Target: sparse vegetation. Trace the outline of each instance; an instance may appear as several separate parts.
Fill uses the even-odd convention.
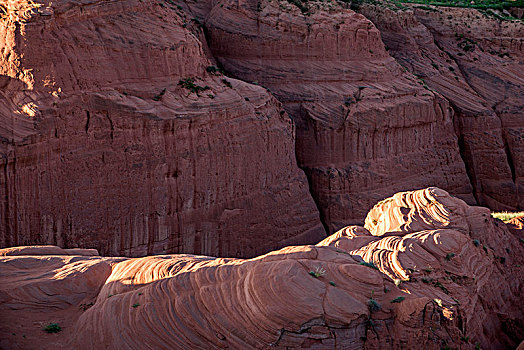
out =
[[[399,303],[403,301],[404,299],[405,301],[405,297],[400,296],[396,298],[392,300],[391,299],[391,303]]]
[[[456,255],[453,253],[448,253],[445,258],[448,262],[449,261]]]
[[[443,285],[439,282],[438,281],[433,283],[434,286],[440,288],[445,294],[449,294],[449,290]]]
[[[213,75],[219,75],[223,74],[221,70],[215,66],[211,65],[212,66],[208,66],[206,69],[207,72]]]
[[[52,323],[48,324],[43,327],[43,331],[47,332],[48,333],[57,333],[61,331],[62,329],[58,323]]]
[[[491,215],[492,217],[500,220],[506,222],[504,221],[508,221],[516,217],[523,216],[524,216],[524,212],[492,212]]]
[[[440,12],[439,7],[450,7],[473,8],[477,9],[486,16],[501,20],[520,20],[515,18],[504,11],[513,8],[517,7],[521,8],[524,7],[524,0],[477,0],[473,1],[467,0],[351,0],[340,0],[344,2],[350,2],[350,8],[355,11],[360,10],[361,6],[365,4],[369,4],[390,9],[395,11],[409,9],[405,4],[420,4],[414,8],[426,11],[436,12]],[[307,13],[307,5],[308,0],[287,0],[292,3],[298,2],[304,9]],[[452,19],[452,16],[448,16],[448,19]]]
[[[368,301],[368,305],[371,312],[375,312],[380,310],[381,309],[381,305],[375,300],[374,300],[372,296]]]
[[[224,83],[224,85],[230,88],[232,88],[232,84],[226,79],[222,79],[222,83]]]
[[[314,277],[317,278],[321,277],[326,275],[326,270],[325,270],[320,266],[319,266],[314,270],[316,271],[310,271],[309,274]]]
[[[363,261],[365,262],[360,262],[360,266],[361,265],[372,268],[378,270],[378,267],[372,262],[367,262]]]
[[[138,303],[136,303],[131,306],[134,308],[136,308],[141,305]]]
[[[336,283],[334,281],[330,281],[329,284],[333,286],[336,286]]]
[[[192,93],[196,93],[199,97],[199,93],[206,90],[209,90],[210,88],[209,86],[205,86],[203,87],[195,84],[195,79],[192,77],[188,77],[188,78],[180,80],[178,84],[180,86],[192,92]]]
[[[436,6],[457,7],[461,7],[483,9],[493,9],[500,10],[507,9],[513,7],[524,7],[524,1],[520,0],[478,0],[473,1],[469,0],[404,0],[401,2],[408,3],[412,3],[430,5]]]
[[[394,284],[398,287],[400,287],[402,280],[400,279],[394,279]]]
[[[479,240],[475,239],[474,241],[473,239],[473,243],[477,248],[480,244]]]
[[[309,10],[309,8],[307,5],[307,0],[304,1],[300,0],[288,0],[288,2],[294,5],[299,8],[301,12],[305,15],[307,15]]]
[[[166,92],[166,88],[164,88],[159,94],[153,97],[154,102],[155,101],[159,101],[165,93]]]

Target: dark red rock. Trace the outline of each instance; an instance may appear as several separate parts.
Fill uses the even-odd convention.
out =
[[[209,44],[214,55],[227,71],[246,81],[255,81],[268,88],[282,103],[297,125],[297,160],[309,178],[313,195],[321,211],[321,215],[331,232],[350,223],[361,222],[367,210],[376,202],[400,190],[426,187],[432,183],[448,190],[471,203],[475,203],[470,183],[459,150],[458,139],[454,132],[453,113],[446,100],[404,70],[386,51],[376,27],[363,16],[337,5],[331,10],[327,4],[321,9],[312,9],[308,15],[301,14],[297,7],[264,0],[257,9],[255,1],[238,2],[230,1],[213,8],[205,20]]]
[[[114,2],[84,1],[82,5],[69,1],[56,1],[28,11],[29,2],[15,0],[10,16],[2,18],[0,47],[2,52],[0,106],[1,165],[0,180],[0,247],[50,243],[62,247],[96,248],[104,255],[141,256],[151,254],[182,252],[218,256],[253,256],[282,246],[307,242],[314,243],[326,236],[303,173],[297,166],[294,153],[294,127],[278,102],[262,88],[205,71],[213,62],[206,58],[202,29],[178,9],[152,1],[130,1]],[[180,86],[179,80],[194,78],[194,85]],[[197,85],[206,90],[193,92]]]
[[[501,21],[473,9],[437,7],[430,8],[414,5],[405,10],[392,10],[379,6],[366,5],[360,9],[381,31],[382,38],[396,60],[410,71],[423,79],[429,87],[446,97],[455,111],[454,122],[459,139],[460,150],[470,177],[477,202],[494,210],[515,210],[524,208],[524,71],[521,66],[524,59],[524,29],[520,21]]]

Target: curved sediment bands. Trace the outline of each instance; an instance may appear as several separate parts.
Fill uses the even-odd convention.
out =
[[[0,329],[6,334],[26,332],[26,339],[10,335],[6,348],[26,348],[45,337],[50,341],[41,348],[110,349],[235,348],[336,348],[374,349],[379,347],[440,349],[443,345],[472,347],[478,343],[484,348],[516,347],[523,329],[523,312],[519,305],[523,289],[523,246],[504,224],[490,218],[488,209],[471,207],[440,189],[429,188],[423,190],[399,193],[374,207],[369,216],[381,213],[389,220],[385,231],[373,236],[365,227],[351,226],[343,229],[314,246],[287,247],[252,259],[224,259],[191,255],[164,255],[136,259],[54,255],[7,256],[0,250],[1,277],[0,292]],[[47,321],[59,322],[64,330],[55,336],[49,336],[27,325]],[[32,254],[57,251],[55,246],[25,251]],[[408,208],[411,215],[404,214],[401,208]]]
[[[381,236],[387,233],[410,233],[429,229],[448,228],[452,228],[462,230],[468,230],[468,225],[463,219],[468,206],[460,199],[451,197],[446,191],[436,188],[429,188],[419,191],[411,191],[398,193],[391,197],[380,202],[373,207],[368,214],[365,221],[365,227],[370,231],[372,235]]]
[[[344,324],[367,314],[365,296],[358,294],[366,288],[356,288],[350,293],[339,289],[332,291],[326,280],[313,278],[309,273],[319,266],[326,270],[326,274],[343,286],[348,275],[346,265],[357,263],[345,254],[333,252],[319,252],[328,248],[302,247],[299,252],[286,249],[252,260],[237,260],[217,262],[213,260],[202,261],[188,269],[182,268],[171,276],[152,281],[137,279],[133,287],[138,289],[109,297],[101,295],[94,306],[80,318],[73,345],[77,348],[96,348],[97,344],[108,344],[112,348],[141,348],[133,338],[140,338],[152,348],[228,346],[235,348],[262,347],[277,343],[283,329],[289,332],[300,332],[305,324],[327,327]],[[101,292],[118,291],[118,285],[129,283],[126,277],[119,279],[115,276],[128,276],[124,270],[135,271],[137,267],[130,260],[114,266],[113,278],[109,278]],[[158,258],[143,258],[139,263],[151,269],[159,268]],[[187,263],[184,258],[172,257],[171,264]],[[377,271],[373,282],[382,287],[382,279]],[[115,340],[114,329],[124,329],[124,334]],[[116,325],[110,315],[121,315]],[[368,284],[371,278],[367,277],[362,282]],[[359,265],[357,269],[367,269]],[[158,260],[150,263],[145,260]]]

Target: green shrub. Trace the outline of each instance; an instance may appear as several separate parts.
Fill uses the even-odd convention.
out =
[[[159,101],[164,94],[165,94],[166,90],[166,88],[164,88],[159,94],[153,97],[154,102],[155,101]]]
[[[381,305],[375,300],[372,298],[371,297],[368,301],[368,306],[371,312],[375,312],[380,310],[381,309]]]
[[[502,221],[508,221],[516,217],[523,216],[524,216],[524,212],[492,212],[491,215],[494,218],[498,219]]]
[[[208,90],[211,88],[209,86],[205,86],[203,87],[195,84],[195,79],[191,77],[188,77],[188,78],[180,80],[178,84],[180,86],[192,92],[192,93],[196,93],[199,97],[199,92],[206,91],[204,90]]]
[[[361,262],[358,264],[368,267],[378,270],[379,270],[377,266],[372,262],[367,262],[363,261],[365,262]]]
[[[405,301],[405,297],[400,296],[396,298],[391,301],[391,303],[399,303],[403,301],[404,299]]]
[[[321,277],[326,275],[326,271],[320,266],[319,266],[314,270],[316,271],[310,271],[309,274],[314,277],[317,278]]]
[[[58,323],[50,323],[43,327],[43,330],[48,333],[57,333],[61,331],[62,330]]]
[[[230,88],[232,88],[232,84],[226,79],[222,79],[222,81],[224,84],[225,85]]]

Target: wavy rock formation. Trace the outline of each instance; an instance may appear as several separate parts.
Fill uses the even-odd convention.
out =
[[[514,218],[507,222],[506,223],[510,231],[514,234],[524,243],[524,215],[519,217]]]
[[[205,70],[213,63],[206,55],[207,49],[201,28],[173,4],[147,0],[95,1],[12,1],[3,4],[0,13],[0,87],[0,185],[0,247],[34,244],[53,244],[62,247],[96,248],[104,255],[144,256],[149,254],[186,252],[219,256],[253,256],[291,244],[314,243],[326,236],[308,188],[307,179],[297,166],[294,153],[294,128],[278,102],[262,88]]]
[[[359,223],[374,203],[398,191],[435,185],[448,190],[471,203],[475,203],[454,132],[452,112],[447,102],[403,69],[386,51],[377,28],[363,16],[338,5],[318,4],[305,15],[296,7],[284,1],[259,1],[227,1],[215,6],[204,19],[208,42],[214,56],[230,74],[246,81],[257,82],[268,88],[281,102],[297,126],[296,150],[298,162],[308,176],[313,194],[325,223],[332,232],[350,223]]]
[[[410,71],[425,81],[429,87],[446,97],[455,111],[454,121],[459,139],[460,148],[474,191],[477,202],[496,210],[513,210],[524,208],[524,31],[521,21],[501,21],[473,9],[418,6],[414,5],[405,10],[393,10],[380,4],[362,6],[360,11],[379,28],[384,42],[395,59]]]
[[[19,251],[0,250],[0,331],[4,337],[0,344],[5,349],[31,348],[35,344],[43,344],[40,348],[111,349],[231,348],[279,348],[352,349],[409,348],[439,349],[443,347],[473,349],[476,345],[490,349],[515,348],[522,339],[524,315],[522,307],[524,248],[504,225],[491,218],[488,208],[472,207],[436,187],[423,190],[400,193],[376,205],[368,214],[365,227],[349,226],[313,246],[288,247],[253,259],[224,259],[190,255],[163,255],[135,259],[82,256],[38,254],[58,254],[57,247],[29,248],[26,256],[17,255]],[[56,334],[43,333],[40,324],[58,322],[64,330]]]

